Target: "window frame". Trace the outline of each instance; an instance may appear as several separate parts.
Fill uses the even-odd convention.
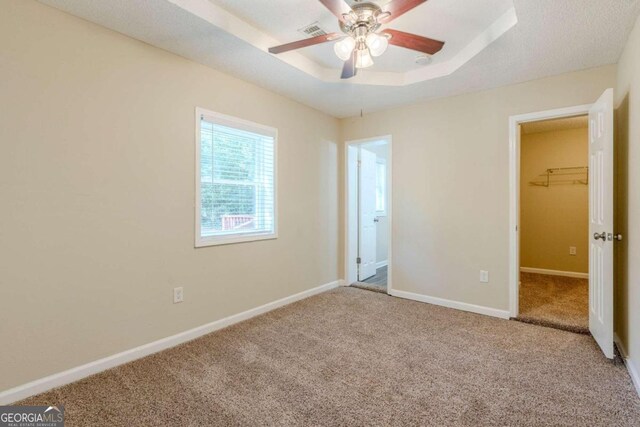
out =
[[[196,126],[195,139],[195,248],[256,241],[278,239],[278,129],[246,120],[197,107],[195,111]],[[262,135],[272,137],[274,142],[273,147],[273,232],[252,232],[231,234],[227,235],[202,236],[201,211],[202,206],[201,181],[201,122],[202,118],[212,123]]]
[[[384,176],[384,180],[382,181],[383,189],[383,202],[384,210],[377,210],[377,199],[376,202],[376,216],[383,217],[387,217],[388,189],[388,179],[387,174],[388,172],[386,159],[382,158],[376,158],[376,185],[377,187],[378,173],[378,167],[383,164],[385,173]],[[377,190],[376,192],[376,198],[377,196]]]

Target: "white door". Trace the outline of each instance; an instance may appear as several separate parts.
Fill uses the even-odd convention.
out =
[[[361,149],[360,154],[359,193],[359,257],[360,261],[358,271],[358,280],[362,281],[376,274],[376,197],[376,173],[377,155],[365,149]]]
[[[589,113],[589,184],[590,188],[589,207],[590,224],[589,229],[590,248],[589,269],[589,330],[607,358],[614,358],[613,339],[613,162],[613,89],[608,89],[592,107]]]

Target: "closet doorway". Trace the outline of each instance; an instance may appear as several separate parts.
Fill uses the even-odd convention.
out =
[[[512,318],[584,333],[584,293],[586,287],[588,330],[607,358],[614,358],[614,244],[624,238],[614,230],[614,89],[608,89],[592,104],[511,116],[509,120],[509,157],[510,193],[509,204],[510,310]],[[527,165],[529,156],[523,152],[528,134],[537,134],[536,126],[559,128],[570,133],[574,131],[580,134],[576,139],[576,147],[547,158],[548,163],[532,164],[533,171]],[[579,227],[586,216],[588,225],[581,233],[586,236],[587,245],[582,247],[587,259],[588,281],[582,285],[582,291],[572,292],[567,286],[561,287],[569,279],[580,279],[575,273],[584,273],[584,264],[579,261],[580,237],[569,234]],[[532,307],[527,307],[526,294],[520,291],[526,287],[524,273],[542,275],[551,291],[530,299]],[[568,134],[561,138],[556,137],[552,149],[556,149],[570,138]],[[575,295],[564,299],[563,308],[555,305],[559,298],[567,295]],[[527,223],[532,214],[534,218],[544,217],[536,224]],[[523,193],[529,190],[543,191],[530,197]],[[585,113],[588,114],[586,134],[583,126]],[[545,205],[554,199],[557,205]],[[546,137],[534,138],[544,143]],[[577,324],[570,317],[581,319]]]
[[[520,263],[519,320],[582,333],[589,333],[589,229],[588,116],[580,116],[532,122],[521,125],[520,166]]]

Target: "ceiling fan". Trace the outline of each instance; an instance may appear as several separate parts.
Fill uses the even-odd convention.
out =
[[[373,65],[373,58],[382,55],[390,44],[432,55],[440,51],[444,47],[444,42],[392,29],[386,29],[378,31],[382,25],[388,23],[428,0],[393,0],[382,8],[376,4],[368,2],[354,4],[351,8],[344,0],[318,0],[338,18],[341,31],[345,34],[335,33],[326,34],[270,48],[269,53],[277,54],[305,47],[338,40],[334,46],[334,50],[337,56],[345,62],[342,72],[341,79],[348,79],[356,75],[358,69],[369,67]]]

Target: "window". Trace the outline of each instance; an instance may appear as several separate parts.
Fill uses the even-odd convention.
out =
[[[277,238],[276,200],[276,156],[277,130],[272,128],[203,110],[197,109],[197,125],[196,234],[196,247]]]
[[[376,214],[379,216],[386,216],[386,198],[387,200],[386,191],[386,163],[385,159],[377,159],[376,168]]]

